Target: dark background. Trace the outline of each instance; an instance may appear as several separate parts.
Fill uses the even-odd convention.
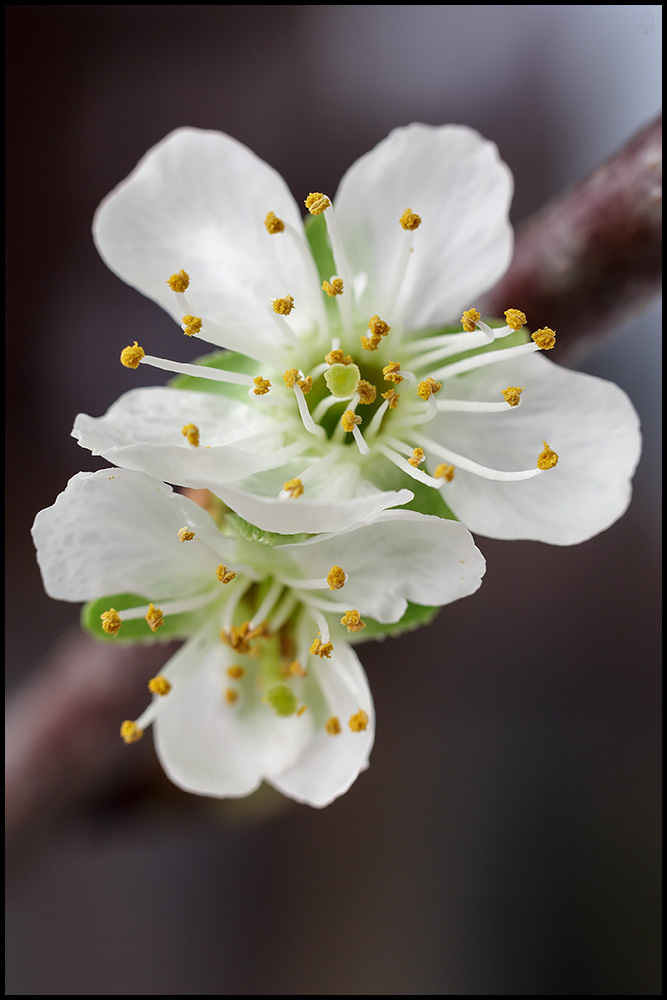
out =
[[[432,627],[394,641],[360,648],[377,705],[378,731],[371,766],[346,796],[322,812],[296,805],[267,790],[242,803],[207,802],[172,789],[156,765],[150,740],[120,753],[121,762],[77,803],[35,821],[9,863],[8,995],[110,994],[659,995],[658,943],[659,389],[660,315],[657,303],[607,338],[580,366],[622,384],[641,414],[646,445],[629,514],[604,534],[574,549],[478,540],[489,566],[480,594],[442,612]],[[413,121],[467,123],[495,141],[517,180],[512,220],[518,222],[611,154],[659,109],[661,6],[238,5],[8,5],[8,266],[7,505],[9,686],[18,689],[78,618],[78,610],[44,596],[29,536],[31,522],[78,470],[101,467],[68,437],[77,411],[99,414],[135,381],[117,362],[118,349],[137,336],[151,354],[174,330],[166,315],[109,273],[94,250],[89,229],[95,207],[152,145],[180,124],[219,129],[239,138],[283,173],[296,196],[315,188],[333,193],[344,170],[395,126]]]

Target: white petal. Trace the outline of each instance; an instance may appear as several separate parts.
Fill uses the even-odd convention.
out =
[[[374,739],[375,721],[373,704],[365,673],[353,649],[346,642],[337,642],[331,659],[319,660],[311,656],[308,668],[317,682],[328,704],[328,714],[339,718],[342,732],[331,736],[324,728],[322,719],[315,719],[309,710],[298,721],[309,724],[313,736],[295,763],[269,778],[269,782],[280,791],[298,801],[314,806],[324,807],[348,790],[362,770],[367,767]],[[363,732],[352,732],[349,727],[349,718],[361,709],[368,715],[368,726]]]
[[[462,310],[474,305],[478,297],[498,280],[509,264],[512,250],[512,231],[507,219],[513,186],[510,171],[499,158],[496,147],[467,127],[414,124],[395,130],[374,149],[355,163],[343,178],[334,203],[338,223],[353,270],[368,274],[368,285],[361,304],[367,314],[382,313],[383,304],[390,302],[402,240],[407,238],[398,221],[407,207],[422,217],[422,223],[414,233],[413,250],[394,314],[382,318],[403,322],[407,329],[417,329],[458,320]]]
[[[530,539],[559,544],[578,544],[608,527],[626,511],[631,495],[630,481],[640,455],[641,441],[638,416],[625,393],[613,383],[562,368],[540,355],[531,355],[513,362],[499,363],[446,383],[445,390],[450,398],[499,400],[502,388],[524,386],[521,406],[503,413],[476,415],[447,413],[436,418],[429,433],[459,453],[491,467],[506,470],[534,468],[544,439],[559,456],[559,465],[533,480],[505,483],[489,481],[458,470],[443,495],[457,516],[475,533],[503,539]]]
[[[34,521],[33,536],[46,591],[53,598],[74,601],[90,600],[116,593],[128,592],[144,595],[150,600],[184,597],[204,592],[210,584],[218,561],[230,548],[230,542],[221,536],[210,516],[195,503],[175,493],[167,486],[140,473],[109,470],[92,473],[81,473],[74,477],[52,506],[40,512]],[[196,539],[181,543],[177,533],[186,524],[195,530]]]
[[[281,552],[299,566],[304,577],[316,578],[326,576],[332,565],[341,566],[349,577],[341,589],[314,592],[319,600],[328,598],[383,622],[397,622],[405,611],[408,601],[429,606],[443,605],[473,593],[479,588],[486,565],[468,530],[461,523],[410,511],[387,511],[371,522],[329,537],[312,539],[300,544],[283,546]]]
[[[291,321],[297,330],[307,331],[316,312],[319,291],[305,258],[287,233],[268,235],[263,222],[269,210],[291,225],[305,242],[299,209],[281,176],[238,141],[220,133],[185,128],[175,131],[147,153],[135,169],[99,206],[93,230],[98,250],[109,267],[130,284],[160,304],[180,323],[182,315],[175,296],[166,283],[172,274],[184,268],[191,280],[187,296],[192,309],[215,323],[217,330],[203,328],[202,338],[262,360],[275,346],[276,328],[267,313],[267,301],[291,293],[297,302]]]
[[[215,632],[206,629],[182,647],[169,664],[169,676],[173,678],[173,687],[169,694],[160,700],[158,715],[154,724],[156,749],[166,773],[173,782],[187,791],[199,794],[223,797],[243,796],[251,793],[268,774],[287,767],[300,755],[309,738],[308,731],[297,717],[280,718],[262,700],[253,682],[239,686],[240,700],[230,705],[223,696],[230,683],[225,671],[234,659],[233,652],[221,643]]]
[[[219,484],[240,479],[283,463],[286,456],[280,451],[284,435],[280,425],[258,406],[246,405],[224,396],[201,392],[154,387],[133,390],[120,397],[101,418],[80,414],[76,417],[73,433],[79,444],[120,467],[137,470],[178,485],[216,490]],[[200,447],[193,447],[182,434],[182,427],[193,422],[200,430]]]
[[[220,498],[245,519],[264,530],[285,534],[342,531],[357,523],[374,517],[387,508],[407,503],[413,498],[412,492],[406,489],[378,492],[368,483],[368,492],[345,499],[323,499],[307,500],[305,494],[296,498],[280,499],[277,495],[269,497],[248,491],[240,486],[223,484],[216,491]]]

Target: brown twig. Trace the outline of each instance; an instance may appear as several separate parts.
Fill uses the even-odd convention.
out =
[[[610,332],[631,314],[638,311],[661,289],[661,248],[662,194],[661,116],[635,135],[626,146],[573,188],[557,197],[518,229],[514,256],[509,271],[493,290],[485,304],[485,312],[500,316],[509,306],[524,310],[532,327],[548,325],[558,331],[559,339],[558,361],[583,355],[595,340]]]

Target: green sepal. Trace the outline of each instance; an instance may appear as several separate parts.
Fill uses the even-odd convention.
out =
[[[173,388],[199,391],[228,396],[243,402],[248,402],[248,390],[246,386],[203,379],[195,376],[181,374],[168,381],[168,385]],[[193,363],[201,366],[222,370],[237,372],[251,376],[258,374],[260,367],[259,362],[240,353],[222,350],[217,350],[196,359]]]
[[[283,534],[262,529],[247,521],[234,511],[229,510],[225,513],[228,522],[237,536],[251,542],[257,542],[271,546],[299,542],[311,536],[305,533],[289,534]]]
[[[308,215],[305,220],[305,231],[312,255],[319,273],[327,278],[336,273],[335,263],[329,240],[324,212],[316,216]]]
[[[347,636],[348,641],[355,645],[367,640],[378,639],[382,640],[387,637],[395,637],[414,630],[431,622],[440,609],[440,606],[424,606],[409,602],[405,613],[398,622],[387,624],[381,623],[367,616],[363,616],[366,627],[357,633]]]
[[[196,611],[165,616],[163,625],[153,633],[143,617],[122,622],[119,632],[115,635],[106,634],[102,628],[100,615],[114,607],[122,619],[123,610],[144,606],[148,607],[149,602],[145,597],[134,594],[119,594],[97,599],[85,604],[81,612],[81,627],[96,639],[105,642],[128,644],[142,642],[166,641],[185,638],[193,634],[205,619],[208,609],[205,607]]]

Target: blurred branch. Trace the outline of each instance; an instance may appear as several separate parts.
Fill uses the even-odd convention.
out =
[[[639,133],[623,150],[570,191],[553,201],[520,228],[511,269],[487,299],[486,310],[499,315],[508,307],[522,308],[533,325],[550,325],[559,331],[560,357],[580,351],[640,307],[659,290],[661,278],[661,121],[656,121]],[[42,821],[95,786],[104,772],[116,769],[122,754],[136,754],[136,748],[124,748],[118,734],[120,722],[143,709],[147,697],[146,684],[175,649],[161,644],[125,647],[97,643],[85,635],[71,636],[9,705],[7,724],[6,824],[9,842],[23,836],[37,818]]]
[[[558,196],[518,228],[513,260],[509,270],[485,302],[485,312],[500,316],[507,307],[521,308],[533,328],[546,325],[558,330],[559,341],[558,361],[580,357],[593,343],[643,307],[661,289],[662,156],[660,116],[631,139],[626,146],[569,191]]]

